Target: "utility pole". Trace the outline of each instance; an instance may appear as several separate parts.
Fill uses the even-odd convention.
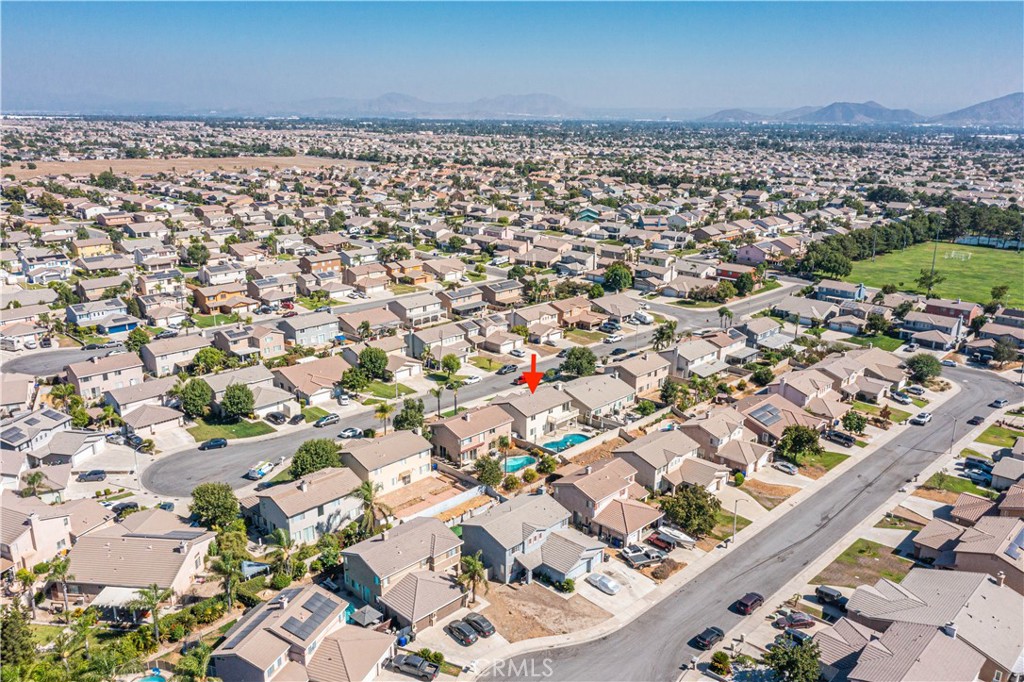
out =
[[[734,502],[734,507],[733,530],[732,535],[730,539],[730,545],[734,543],[737,532],[738,506],[739,502],[746,502],[746,500],[737,498]]]

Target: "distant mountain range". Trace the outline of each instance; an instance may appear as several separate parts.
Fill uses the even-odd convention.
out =
[[[891,125],[929,123],[948,125],[1003,126],[1024,129],[1024,93],[1019,92],[930,118],[906,109],[890,109],[876,102],[836,102],[823,106],[806,106],[786,111],[754,111],[738,107],[710,113],[710,109],[602,108],[578,107],[556,96],[540,93],[520,95],[508,94],[466,102],[432,102],[401,93],[389,93],[370,99],[334,97],[268,104],[258,107],[201,108],[153,102],[135,102],[92,96],[45,95],[37,94],[22,98],[5,93],[4,114],[44,114],[210,116],[364,118],[539,120],[568,120],[573,119],[620,120],[696,121],[706,123],[752,123],[785,122],[806,124]]]

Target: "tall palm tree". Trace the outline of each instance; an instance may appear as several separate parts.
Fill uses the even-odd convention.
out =
[[[208,682],[221,679],[207,675],[214,649],[203,643],[201,643],[180,659],[176,666],[176,673],[173,679],[185,682]]]
[[[155,641],[159,642],[159,620],[160,604],[172,596],[172,590],[160,588],[155,582],[147,587],[141,588],[137,591],[139,596],[129,604],[130,608],[138,610],[149,610],[151,617]]]
[[[27,595],[31,611],[31,616],[33,620],[36,618],[35,590],[34,588],[36,577],[32,571],[22,568],[17,571],[16,575],[16,579],[22,586]]]
[[[430,368],[433,363],[435,359],[432,349],[428,347],[422,351],[419,359],[423,363],[423,367]]]
[[[659,351],[669,347],[675,340],[677,324],[677,320],[671,320],[659,326],[655,331],[653,347],[655,351]]]
[[[120,426],[123,422],[122,418],[118,415],[113,407],[108,404],[103,407],[101,415],[97,419],[97,424],[104,426]]]
[[[361,485],[352,491],[349,495],[360,500],[363,508],[363,514],[360,524],[361,529],[365,535],[370,535],[377,527],[377,518],[379,514],[383,518],[393,514],[393,510],[378,499],[377,494],[382,488],[381,484],[370,481],[364,481]]]
[[[88,638],[88,634],[95,625],[98,620],[99,616],[97,609],[93,608],[87,608],[74,618],[71,623],[71,632],[82,639],[84,645],[85,653],[85,657],[88,658],[90,654],[90,648]]]
[[[242,579],[241,561],[237,559],[229,553],[224,553],[210,565],[211,570],[216,574],[221,577],[227,600],[227,604],[229,611],[233,606],[233,600],[236,586]]]
[[[47,575],[48,579],[61,584],[65,617],[69,614],[68,593],[67,584],[76,577],[70,571],[70,561],[67,557],[61,559],[56,559],[52,561]]]
[[[357,331],[362,341],[368,341],[372,336],[372,328],[368,320],[364,320],[358,325]]]
[[[430,388],[430,394],[436,398],[437,404],[437,415],[440,419],[441,415],[441,401],[445,388],[444,384],[439,384],[434,388]]]
[[[511,449],[512,445],[509,437],[502,435],[497,440],[497,447],[503,458],[503,467],[506,472],[507,470],[507,461],[508,453]]]
[[[125,676],[142,672],[145,667],[141,658],[137,656],[128,656],[110,646],[102,648],[90,658],[88,669],[82,677],[87,680],[99,682],[116,682]]]
[[[454,413],[457,414],[458,412],[458,390],[463,386],[463,382],[459,381],[453,381],[448,384],[447,388],[453,392],[454,409]]]
[[[51,387],[49,394],[53,403],[57,407],[65,407],[67,404],[71,396],[75,395],[75,389],[73,385],[69,384],[58,384]]]
[[[489,590],[489,584],[487,581],[487,570],[482,560],[482,551],[478,551],[475,555],[464,555],[461,559],[461,571],[458,580],[463,586],[471,591],[471,604],[476,604],[476,592],[479,585],[483,585],[485,595]]]
[[[281,528],[276,528],[270,536],[270,542],[278,547],[274,554],[276,560],[280,565],[283,572],[290,576],[292,572],[291,559],[292,551],[295,547],[295,543],[287,532]]]
[[[71,658],[78,652],[82,645],[82,640],[81,636],[75,633],[62,630],[52,642],[53,653],[62,664],[68,679],[71,679]]]
[[[734,315],[732,311],[727,307],[723,306],[717,310],[720,320],[720,326],[724,326],[724,320],[727,319],[730,321],[733,319]]]
[[[383,402],[376,405],[375,414],[376,418],[381,420],[383,425],[383,431],[386,436],[387,433],[388,420],[394,410],[394,406],[391,403]]]

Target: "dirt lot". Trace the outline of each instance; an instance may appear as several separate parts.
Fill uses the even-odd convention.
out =
[[[912,495],[919,497],[950,505],[954,504],[959,497],[960,493],[945,490],[929,489],[921,487],[915,490]]]
[[[797,487],[773,484],[769,484],[761,481],[748,479],[743,484],[741,489],[752,497],[765,508],[770,510],[777,506],[802,489]]]
[[[882,577],[898,582],[908,573],[913,563],[896,555],[892,549],[865,539],[860,539],[856,541],[810,582],[814,584],[824,584],[845,587],[856,587],[863,584],[872,585]]]
[[[145,159],[86,160],[75,162],[37,162],[37,169],[30,170],[19,163],[3,170],[5,174],[9,173],[21,178],[52,174],[68,174],[72,175],[98,173],[112,168],[113,172],[134,175],[175,170],[182,172],[197,170],[234,170],[246,168],[284,168],[297,167],[304,170],[314,170],[321,167],[334,166],[356,167],[373,165],[368,162],[360,162],[343,159],[331,159],[307,156],[288,157],[258,157]]]
[[[601,460],[612,458],[611,452],[627,442],[621,438],[615,438],[597,446],[578,455],[571,460],[574,464],[585,466]]]
[[[567,599],[554,593],[551,589],[536,584],[509,586],[492,583],[486,598],[492,604],[481,613],[493,622],[498,631],[510,642],[577,631],[597,625],[612,615],[579,595],[574,595]]]

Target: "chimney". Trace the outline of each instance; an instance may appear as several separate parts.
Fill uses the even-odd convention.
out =
[[[584,469],[584,473],[587,475],[591,474],[593,470],[591,465],[587,465]]]
[[[468,411],[463,414],[463,419],[468,422],[471,421],[472,416],[470,411]]]
[[[1006,575],[1004,571],[999,571],[996,576],[997,584],[1002,588],[1005,584]]]
[[[280,610],[286,609],[288,605],[289,601],[289,597],[285,596],[281,596],[278,601]]]
[[[948,636],[953,639],[957,639],[957,627],[953,621],[949,621],[941,628],[944,634]]]
[[[388,529],[386,529],[382,531],[381,536],[382,541],[387,541],[388,539],[389,533]]]
[[[642,359],[646,361],[647,360],[649,359],[649,353],[645,352],[642,356]]]
[[[308,484],[307,480],[304,479],[300,481],[299,486],[300,491],[305,492],[308,490]]]
[[[189,542],[182,540],[178,546],[178,552],[184,554],[188,551],[189,547]]]

